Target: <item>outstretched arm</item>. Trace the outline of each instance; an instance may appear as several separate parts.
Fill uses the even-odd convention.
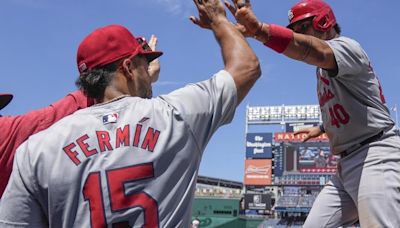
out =
[[[246,3],[239,3],[240,0],[233,0],[233,5],[226,1],[225,4],[229,10],[234,16],[238,22],[237,27],[245,36],[254,38],[276,51],[296,60],[302,61],[306,63],[330,70],[336,70],[337,66],[333,51],[332,50],[327,43],[320,39],[313,36],[294,32],[287,28],[281,26],[264,23],[258,20],[251,7],[250,0],[246,0]]]
[[[222,54],[226,71],[228,71],[232,76],[236,85],[237,91],[238,104],[242,101],[261,74],[258,58],[248,44],[244,37],[226,17],[224,7],[220,0],[194,0],[195,3],[199,12],[199,18],[191,17],[192,22],[203,28],[212,29],[216,39],[221,47]]]
[[[298,131],[294,132],[294,135],[302,134],[302,133],[306,134],[306,136],[303,140],[304,143],[310,139],[318,137],[324,133],[321,129],[321,127],[317,126],[318,127],[313,127],[302,129]]]

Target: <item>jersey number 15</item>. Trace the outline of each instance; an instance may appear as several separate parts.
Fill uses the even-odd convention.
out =
[[[154,177],[153,163],[148,163],[116,169],[106,170],[107,187],[109,194],[109,200],[112,214],[136,207],[140,207],[143,211],[144,215],[144,227],[159,227],[158,220],[158,206],[156,201],[149,195],[143,191],[131,193],[126,196],[124,184],[128,182],[133,182]],[[105,214],[101,180],[100,172],[93,172],[88,175],[82,191],[85,201],[89,202],[91,225],[92,228],[103,228],[107,227],[107,223]],[[112,225],[118,227],[127,225],[127,222],[119,222]]]

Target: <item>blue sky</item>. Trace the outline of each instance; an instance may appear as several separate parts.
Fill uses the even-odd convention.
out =
[[[15,96],[11,104],[1,111],[3,115],[15,115],[46,106],[59,99],[75,89],[74,82],[78,74],[76,66],[76,50],[81,40],[95,28],[109,24],[121,24],[126,26],[136,35],[142,35],[149,38],[152,33],[159,37],[159,49],[163,51],[160,79],[153,87],[154,95],[165,94],[189,83],[205,80],[223,67],[220,50],[211,32],[198,28],[187,19],[191,15],[198,15],[192,0],[120,0],[116,1],[92,0],[2,0],[0,4],[0,25],[1,30],[0,43],[0,92],[9,92]],[[200,168],[200,175],[242,181],[245,155],[245,113],[246,105],[290,105],[317,104],[314,67],[289,59],[270,50],[259,43],[249,40],[251,45],[259,57],[263,72],[262,76],[247,97],[238,108],[232,123],[219,129],[207,146]],[[396,0],[379,1],[375,0],[329,0],[331,5],[342,28],[342,34],[356,39],[366,50],[381,81],[388,106],[399,104],[400,63],[397,56],[400,50],[398,40],[400,36],[398,12],[400,1]],[[291,0],[252,0],[254,11],[263,22],[287,25],[287,11],[297,1]],[[249,130],[258,132],[274,130],[278,127],[264,127]]]

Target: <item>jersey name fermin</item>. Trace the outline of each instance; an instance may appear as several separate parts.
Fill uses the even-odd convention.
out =
[[[83,154],[87,158],[96,154],[101,153],[107,151],[112,151],[115,149],[122,147],[127,147],[129,146],[138,147],[149,152],[153,152],[160,134],[160,131],[148,126],[145,131],[142,124],[138,123],[135,128],[131,128],[129,123],[124,126],[116,128],[114,132],[104,131],[95,131],[95,145],[90,145],[85,142],[90,141],[88,134],[85,134],[79,137],[64,147],[63,146],[63,150],[73,163],[77,165],[81,164],[81,159],[78,158],[78,156]],[[110,143],[113,136],[115,144]],[[80,152],[78,152],[75,148],[79,146]],[[144,134],[144,138],[143,136],[141,140],[141,134]],[[131,137],[132,132],[135,134]]]

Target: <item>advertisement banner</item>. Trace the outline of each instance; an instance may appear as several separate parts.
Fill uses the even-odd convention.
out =
[[[301,142],[307,137],[306,133],[303,133],[295,135],[294,134],[293,132],[277,132],[275,133],[274,134],[274,141],[277,142]],[[328,140],[327,136],[325,133],[320,136],[315,138],[312,138],[307,141],[309,142],[327,142]]]
[[[248,133],[246,136],[246,158],[272,158],[272,133]]]
[[[260,193],[258,194],[245,194],[244,198],[245,202],[245,209],[248,210],[270,210],[271,208],[271,198],[270,194],[264,194]]]
[[[310,122],[306,123],[286,123],[286,132],[293,132],[306,128],[317,126],[319,125],[319,122]]]
[[[251,160],[245,160],[245,169],[244,184],[247,185],[271,185],[272,181],[272,160],[270,159],[253,159]]]

